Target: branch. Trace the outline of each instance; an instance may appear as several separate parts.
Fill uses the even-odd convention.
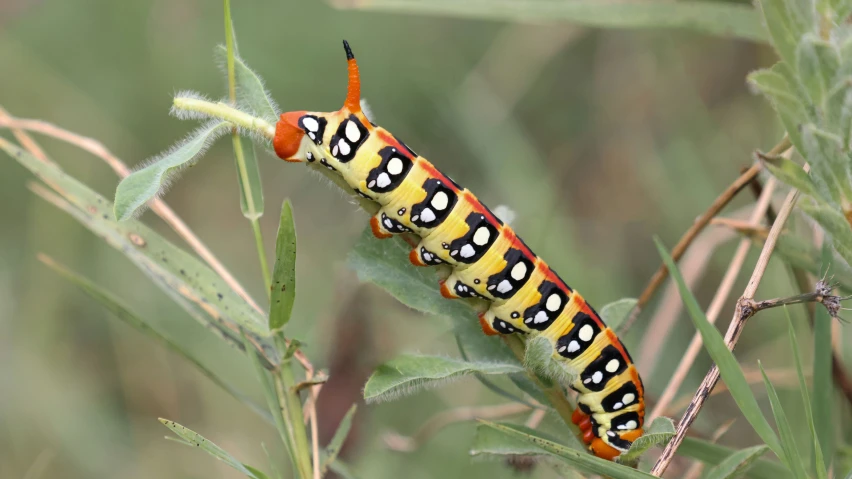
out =
[[[797,190],[791,190],[785,200],[771,229],[750,279],[741,297],[738,301],[733,317],[725,336],[726,345],[732,350],[738,341],[747,320],[757,312],[750,304],[762,279],[778,238],[800,194]],[[708,396],[717,382],[720,375],[718,367],[714,364],[704,378],[677,427],[676,434],[668,444],[651,471],[652,475],[659,477],[664,473],[682,442],[689,428],[696,418]]]

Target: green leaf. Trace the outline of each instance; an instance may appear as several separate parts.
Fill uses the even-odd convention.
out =
[[[645,431],[643,435],[636,439],[631,445],[628,451],[616,458],[617,462],[628,465],[636,465],[643,454],[653,447],[662,446],[668,443],[671,438],[675,435],[675,427],[673,422],[670,418],[664,417],[657,417]]]
[[[274,125],[278,120],[279,113],[276,104],[264,87],[264,83],[260,76],[249,67],[240,56],[238,52],[234,52],[234,66],[236,85],[237,104],[240,110],[261,118]],[[227,46],[218,44],[214,51],[214,56],[219,64],[227,67]]]
[[[655,237],[655,242],[662,258],[669,270],[676,284],[689,315],[701,336],[705,348],[717,366],[721,376],[742,413],[760,437],[773,451],[780,458],[784,458],[784,453],[776,435],[763,415],[747,381],[732,352],[728,349],[722,336],[719,332],[707,319],[695,298],[689,290],[674,262],[659,239]]]
[[[481,423],[477,425],[476,432],[470,451],[471,456],[501,455],[549,455],[548,451],[523,438],[512,435],[508,435],[504,432],[493,427],[489,424]],[[497,423],[530,436],[534,436],[557,443],[559,439],[551,437],[540,431],[519,425],[504,423]],[[575,440],[574,449],[586,453],[586,447]]]
[[[617,330],[620,326],[627,318],[632,310],[638,302],[638,300],[634,298],[622,298],[622,299],[609,303],[603,306],[600,311],[600,315],[606,325],[613,330]]]
[[[119,184],[116,191],[115,217],[122,221],[131,218],[137,210],[144,206],[146,202],[156,197],[168,184],[177,172],[190,165],[220,136],[231,126],[229,122],[211,121],[189,135],[185,139],[163,154],[151,160],[147,166],[134,172],[122,180]]]
[[[242,138],[235,128],[231,133],[234,151],[235,165],[237,170],[241,210],[244,217],[251,220],[256,220],[264,214],[264,200],[259,166],[253,142],[246,138]]]
[[[678,455],[695,459],[710,465],[716,465],[720,464],[737,451],[735,450],[706,441],[689,437],[685,437],[683,442],[677,452]],[[790,472],[779,462],[761,459],[757,459],[747,473],[747,477],[755,479],[779,479],[792,477]]]
[[[396,399],[403,395],[410,394],[419,389],[438,386],[450,380],[474,373],[485,374],[505,374],[522,372],[523,368],[516,364],[476,362],[469,362],[445,357],[404,355],[391,360],[379,366],[370,377],[364,388],[364,398],[372,402]]]
[[[835,429],[837,425],[835,419],[833,398],[835,389],[832,373],[832,319],[824,307],[816,306],[813,330],[814,351],[813,366],[813,401],[812,408],[814,425],[821,450],[826,451],[824,459],[826,469],[831,467],[831,453],[834,449]],[[836,264],[831,262],[832,253],[827,241],[823,246],[823,265]]]
[[[270,330],[282,329],[289,321],[296,296],[296,235],[292,209],[289,199],[283,203],[276,243],[276,258],[273,271],[269,325]]]
[[[802,460],[795,443],[795,437],[774,386],[770,382],[760,361],[758,361],[759,367],[761,371],[767,391],[771,407],[780,435],[782,448],[784,452],[784,456],[782,459],[794,473],[794,476],[800,479],[807,479],[807,475]]]
[[[746,5],[698,1],[676,3],[655,1],[637,3],[625,1],[603,2],[588,0],[561,1],[555,0],[520,1],[506,0],[469,0],[462,2],[451,0],[361,0],[350,4],[352,8],[422,14],[437,14],[479,19],[490,19],[514,21],[563,21],[600,28],[651,29],[671,28],[688,30],[717,36],[761,42],[765,40],[756,12]]]
[[[159,421],[177,435],[192,446],[198,447],[217,459],[221,461],[250,478],[255,479],[267,479],[266,475],[249,466],[244,465],[220,447],[197,433],[175,422],[160,417]]]
[[[113,204],[54,165],[41,162],[30,154],[0,138],[0,147],[52,188],[59,196],[46,191],[36,191],[40,196],[68,213],[101,238],[128,258],[161,289],[200,322],[230,343],[243,347],[241,329],[249,332],[253,341],[265,354],[263,359],[267,365],[276,360],[275,348],[266,338],[268,334],[266,319],[231,289],[214,271],[190,254],[172,244],[137,220],[115,221],[112,216]]]
[[[811,434],[811,441],[814,446],[813,464],[816,472],[817,479],[827,479],[826,466],[818,438],[816,432],[812,407],[812,403],[809,396],[808,388],[803,370],[798,344],[793,326],[792,319],[789,312],[789,307],[784,307],[788,323],[788,335],[799,382],[799,388],[802,396],[804,408],[809,430]]]
[[[834,83],[839,68],[840,60],[839,53],[833,45],[813,34],[807,34],[799,41],[796,52],[796,67],[803,84],[807,89],[814,104],[823,105],[828,95],[828,91]]]
[[[322,463],[320,475],[324,477],[329,467],[336,459],[348,435],[351,428],[353,418],[357,409],[357,405],[353,404],[341,421],[334,435],[325,450],[325,457]]]
[[[485,421],[479,421],[484,425],[495,429],[507,435],[524,441],[547,452],[552,455],[561,459],[582,471],[607,476],[613,479],[639,479],[656,477],[651,475],[614,462],[605,460],[584,452],[578,451],[553,441],[544,438],[513,425],[492,423]]]
[[[98,302],[120,320],[154,340],[191,363],[205,376],[213,382],[267,421],[272,422],[272,416],[247,396],[243,394],[206,366],[186,349],[166,336],[148,322],[133,312],[112,294],[84,277],[57,263],[49,257],[41,256],[42,262],[81,289],[92,298]]]
[[[355,270],[360,280],[374,283],[383,288],[402,303],[416,310],[449,318],[455,321],[471,321],[477,324],[476,314],[470,306],[463,301],[446,299],[440,295],[435,268],[414,267],[408,258],[411,247],[400,237],[380,240],[373,237],[370,228],[366,228],[347,259],[350,267]]]
[[[843,151],[842,139],[838,136],[819,128],[812,124],[807,124],[802,126],[801,132],[803,143],[805,149],[803,155],[811,167],[811,177],[820,192],[822,197],[838,205],[843,204],[843,198],[852,198],[850,180],[850,160],[847,153]]]
[[[810,201],[804,200],[799,202],[799,207],[807,214],[819,223],[829,235],[828,242],[840,255],[847,264],[852,264],[852,230],[844,215],[834,208],[826,204],[820,204]]]
[[[764,23],[769,33],[772,43],[782,60],[791,65],[796,65],[796,48],[799,40],[803,34],[814,30],[806,28],[809,20],[813,25],[813,13],[809,16],[801,14],[810,11],[805,7],[801,9],[795,4],[812,2],[799,2],[795,0],[760,0],[757,2],[764,17]]]
[[[804,194],[812,196],[818,199],[821,198],[813,182],[807,172],[805,172],[802,166],[791,160],[781,156],[771,158],[767,157],[761,157],[765,166],[777,179],[786,184],[797,189]]]
[[[759,445],[737,451],[733,453],[716,466],[708,471],[703,479],[726,479],[739,477],[747,471],[757,459],[767,451],[768,447],[764,445]]]
[[[797,95],[795,89],[787,75],[783,66],[779,64],[771,69],[758,70],[748,75],[747,81],[752,85],[768,99],[778,114],[791,142],[800,152],[804,151],[803,141],[798,127],[809,120],[809,116],[805,106]]]

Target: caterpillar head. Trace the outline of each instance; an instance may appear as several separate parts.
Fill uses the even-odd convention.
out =
[[[348,86],[347,95],[343,106],[339,111],[326,113],[320,112],[294,111],[282,114],[276,128],[273,144],[276,154],[284,160],[294,162],[313,161],[314,151],[318,147],[329,152],[332,156],[345,158],[350,152],[354,155],[355,149],[366,137],[371,126],[360,105],[360,78],[357,64],[349,44],[343,40],[348,66]],[[331,144],[324,144],[325,132],[332,132]]]

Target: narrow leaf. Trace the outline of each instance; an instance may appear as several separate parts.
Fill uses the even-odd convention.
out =
[[[796,91],[784,71],[784,67],[780,64],[772,69],[757,70],[748,75],[747,79],[750,85],[754,86],[759,92],[766,96],[778,114],[783,125],[792,143],[800,152],[804,151],[803,141],[799,130],[799,126],[809,121],[809,115],[801,99],[797,96]]]
[[[791,65],[796,65],[796,56],[795,54],[799,36],[795,34],[794,20],[791,17],[791,13],[787,7],[785,0],[758,0],[757,3],[761,12],[772,43],[782,60]]]
[[[462,2],[451,0],[360,0],[351,4],[352,8],[426,14],[437,14],[480,19],[491,19],[515,21],[565,21],[599,28],[656,29],[665,28],[682,29],[729,38],[736,38],[760,42],[765,41],[756,12],[745,5],[698,1],[677,3],[652,1],[639,3],[625,1],[603,2],[592,0],[577,0],[571,1],[543,0],[522,2],[509,0],[469,0]]]
[[[779,458],[784,458],[784,453],[777,437],[761,411],[742,370],[732,352],[728,349],[722,336],[719,332],[708,320],[684,281],[676,265],[659,239],[655,238],[656,245],[677,286],[690,317],[701,335],[705,348],[719,369],[721,376],[742,413],[757,433]]]
[[[765,166],[778,180],[792,187],[797,189],[804,194],[812,196],[819,199],[821,197],[807,172],[805,172],[802,166],[791,160],[781,156],[772,158],[766,157],[761,157]]]
[[[470,451],[471,456],[501,455],[549,455],[548,451],[523,438],[508,434],[485,423],[477,424],[476,433]],[[558,439],[551,437],[540,431],[519,425],[498,423],[530,436],[536,436],[557,443]],[[579,450],[586,454],[586,448],[578,444]]]
[[[119,183],[116,192],[115,217],[122,221],[128,219],[148,201],[157,196],[169,183],[175,173],[190,165],[220,136],[226,132],[230,124],[226,122],[212,121],[193,132],[184,140],[168,151],[149,161],[149,165],[134,172]]]
[[[824,462],[826,468],[831,468],[831,453],[835,447],[834,441],[836,428],[834,401],[833,400],[835,389],[832,373],[832,319],[824,307],[817,306],[815,310],[813,338],[813,355],[813,402],[812,406],[814,425],[821,450],[826,451]],[[831,263],[832,253],[827,241],[823,246],[823,263],[826,268]]]
[[[804,149],[803,155],[811,167],[811,177],[822,197],[838,205],[843,204],[843,198],[852,198],[852,194],[849,194],[850,186],[849,166],[850,160],[843,148],[841,137],[819,128],[812,123],[802,125],[801,132]]]
[[[25,151],[0,138],[0,147],[52,188],[57,194],[50,193],[42,188],[35,191],[42,197],[68,213],[97,235],[126,256],[162,290],[185,308],[188,303],[195,309],[187,311],[195,318],[232,344],[243,346],[240,328],[251,333],[253,343],[266,353],[264,360],[268,363],[275,358],[274,348],[264,339],[268,334],[266,319],[239,296],[211,269],[193,256],[167,241],[138,220],[116,221],[111,214],[113,206],[110,202],[54,165],[43,163]]]
[[[793,326],[792,319],[789,312],[789,307],[784,307],[788,322],[788,337],[793,355],[799,382],[799,388],[802,396],[805,412],[814,452],[813,461],[817,479],[827,479],[827,473],[823,455],[817,435],[815,427],[812,405],[802,365],[798,344]]]
[[[234,52],[234,69],[236,84],[237,105],[241,110],[263,119],[274,125],[278,120],[278,108],[265,88],[264,83],[258,74],[248,67],[244,60],[240,57],[238,52]],[[214,55],[219,64],[227,68],[228,54],[226,45],[219,45],[215,48]]]
[[[216,444],[208,440],[199,434],[173,421],[160,418],[159,421],[177,435],[190,444],[203,450],[212,456],[252,479],[266,479],[265,474],[257,474],[258,470],[251,467],[252,471]]]
[[[677,454],[681,456],[698,460],[710,465],[716,465],[720,464],[737,451],[733,449],[703,440],[689,437],[685,437],[683,442],[678,450]],[[779,479],[792,477],[790,472],[779,462],[762,459],[757,459],[747,473],[747,477],[755,479]]]
[[[617,330],[620,326],[627,318],[631,311],[638,301],[634,298],[622,298],[622,299],[609,303],[603,306],[600,311],[600,316],[608,327],[613,330]]]
[[[206,366],[191,353],[162,333],[148,322],[133,312],[112,294],[84,277],[68,269],[46,256],[40,256],[40,260],[46,265],[77,286],[92,298],[98,302],[120,320],[154,340],[191,363],[205,376],[213,382],[267,421],[272,423],[272,418],[269,413]]]
[[[645,431],[643,435],[636,439],[631,445],[628,451],[617,457],[617,462],[628,465],[636,465],[643,454],[653,447],[662,446],[668,443],[671,438],[675,435],[675,427],[673,422],[670,418],[664,417],[657,417]]]
[[[654,476],[617,463],[605,460],[584,452],[579,451],[529,433],[512,425],[492,423],[485,421],[479,421],[484,425],[495,429],[509,436],[523,440],[567,462],[581,471],[608,476],[613,479],[634,479],[653,478]]]
[[[515,364],[469,362],[444,357],[428,356],[417,356],[405,355],[394,359],[378,367],[367,382],[364,388],[364,398],[371,402],[395,399],[403,395],[410,394],[419,389],[438,386],[450,380],[474,373],[485,374],[505,374],[522,372],[523,368]]]
[[[296,237],[295,226],[290,202],[285,200],[282,209],[276,243],[276,258],[273,271],[269,325],[270,331],[282,328],[289,322],[296,296]]]
[[[819,223],[829,236],[826,242],[833,247],[847,264],[852,264],[852,231],[844,215],[838,210],[833,207],[823,203],[821,204],[806,199],[799,202],[799,207],[807,214]]]
[[[800,479],[807,479],[807,475],[802,460],[795,443],[795,436],[780,402],[777,392],[769,380],[761,363],[758,361],[768,395],[770,403],[780,435],[781,444],[785,457],[781,459],[786,462],[789,468],[794,472],[794,476]]]
[[[351,428],[353,418],[357,409],[357,405],[353,404],[341,421],[334,435],[325,450],[325,458],[321,466],[321,476],[325,475],[329,467],[336,459],[348,435]]]
[[[708,471],[704,479],[726,479],[739,477],[747,471],[757,459],[767,451],[768,447],[764,445],[759,445],[737,451],[733,453],[716,466]]]
[[[244,217],[251,220],[256,220],[264,214],[264,200],[259,166],[254,145],[250,139],[241,137],[238,131],[234,129],[231,134],[234,151],[235,164],[238,174],[241,211]]]

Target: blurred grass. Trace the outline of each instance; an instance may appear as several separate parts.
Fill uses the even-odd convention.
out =
[[[335,10],[322,3],[261,0],[232,7],[242,55],[263,78],[282,109],[336,110],[344,97],[345,71],[339,50],[340,38],[349,39],[361,64],[364,92],[378,121],[493,206],[504,202],[518,213],[517,228],[527,242],[596,306],[638,293],[659,262],[650,237],[658,233],[669,245],[750,159],[751,150],[774,144],[782,131],[768,106],[748,93],[743,79],[749,71],[775,61],[769,49],[752,44],[672,31],[603,31],[579,28],[567,39],[561,26],[511,25],[499,22]],[[31,195],[24,186],[29,173],[5,161],[0,174],[0,477],[20,477],[42,457],[53,457],[44,473],[66,477],[238,477],[202,455],[190,455],[166,442],[156,416],[188,424],[248,464],[266,464],[266,455],[253,445],[278,441],[274,430],[176,356],[109,320],[108,313],[35,260],[42,250],[97,283],[106,284],[138,314],[166,326],[181,311],[129,263],[65,215]],[[0,103],[15,115],[48,120],[100,140],[129,164],[137,164],[188,132],[191,126],[166,116],[174,90],[188,88],[219,97],[226,88],[212,60],[214,45],[223,42],[219,2],[151,0],[130,3],[101,0],[37,3],[9,0],[0,6]],[[258,152],[266,201],[273,205],[291,197],[299,231],[299,296],[288,328],[308,342],[307,353],[321,367],[333,361],[332,334],[352,323],[342,300],[356,291],[356,277],[343,263],[365,224],[365,216],[303,170]],[[382,448],[381,435],[386,427],[413,432],[428,416],[451,405],[494,403],[503,400],[471,379],[395,402],[358,409],[351,461],[361,477],[513,477],[500,463],[471,462],[467,454],[475,425],[454,425],[416,452],[405,456]],[[252,233],[241,214],[229,144],[221,142],[165,197],[259,300],[264,294]],[[402,350],[454,354],[455,344],[444,323],[422,317],[371,286],[359,289],[374,345],[356,358],[371,368]],[[173,333],[210,367],[261,402],[250,364],[192,324]],[[785,338],[783,314],[769,311],[745,330],[737,356],[750,364],[759,356],[768,369],[792,364],[789,357],[770,345]],[[110,197],[117,181],[104,165],[68,146],[48,139],[41,143],[69,173]],[[694,330],[684,316],[670,334],[654,377],[644,378],[650,395],[660,392]],[[737,410],[727,395],[711,398],[695,428],[706,433]],[[715,255],[695,294],[706,305],[733,249],[726,245]],[[760,293],[766,297],[784,295],[791,287],[780,265],[771,265]],[[746,424],[735,424],[723,443],[731,448],[754,444],[758,440]],[[802,407],[796,390],[777,391],[787,411]],[[709,363],[702,355],[684,389],[697,385]],[[277,214],[260,219],[264,237],[275,238]],[[645,319],[625,339],[635,354]],[[176,236],[147,213],[143,218],[170,240]],[[526,40],[522,49],[500,49],[506,39]],[[794,431],[806,427],[804,417],[790,417]],[[491,113],[504,102],[502,120]],[[535,54],[543,58],[536,66],[526,63]],[[543,467],[535,477],[553,477]]]

